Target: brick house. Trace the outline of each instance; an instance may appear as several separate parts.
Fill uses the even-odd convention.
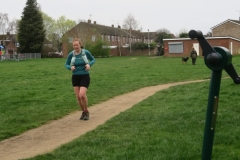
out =
[[[164,56],[169,57],[185,57],[190,56],[190,52],[193,46],[195,48],[199,56],[203,56],[203,53],[198,41],[195,39],[193,40],[189,38],[175,38],[173,39],[164,39]],[[221,46],[227,48],[233,55],[240,54],[240,39],[238,39],[231,37],[205,37],[211,46]]]
[[[16,34],[10,34],[10,32],[7,32],[7,34],[1,35],[0,36],[0,45],[4,47],[5,48],[1,50],[4,50],[4,54],[6,55],[15,54],[17,53],[17,48],[19,45],[18,41],[17,40]]]
[[[140,32],[140,30],[130,30],[122,29],[119,25],[115,27],[114,25],[110,26],[106,26],[97,24],[95,20],[92,24],[90,19],[88,22],[81,22],[63,35],[62,42],[62,49],[63,57],[67,57],[68,53],[73,50],[71,42],[73,38],[78,37],[80,38],[84,46],[86,42],[90,42],[93,43],[99,38],[104,41],[109,45],[107,46],[111,48],[110,55],[115,56],[122,56],[132,54],[130,55],[137,54],[127,47],[130,47],[132,43],[137,42],[151,43],[155,37],[156,33],[154,32]],[[148,52],[146,51],[141,51],[144,53],[136,53],[138,54],[148,54]],[[148,38],[149,36],[149,40],[148,42]]]
[[[0,48],[1,52],[0,54],[3,54],[3,52],[5,56],[11,57],[12,54],[17,54],[18,52],[18,48],[20,45],[17,39],[17,34],[10,34],[10,32],[7,32],[7,34],[0,35],[0,46],[2,46],[5,48]],[[41,54],[48,54],[50,52],[56,52],[57,50],[56,48],[52,46],[52,43],[46,40],[45,39],[43,49],[43,53]]]
[[[211,28],[212,30],[212,36],[226,36],[233,37],[239,39],[240,39],[240,20],[233,20],[229,19]]]
[[[236,20],[227,20],[211,28],[212,30],[212,36],[214,37],[205,37],[211,46],[222,46],[228,49],[232,55],[240,54],[240,21]],[[194,47],[196,50],[199,56],[203,56],[203,54],[198,42],[196,39],[193,40],[189,38],[176,38],[172,39],[164,39],[164,56],[171,57],[185,57],[190,55],[191,48]]]

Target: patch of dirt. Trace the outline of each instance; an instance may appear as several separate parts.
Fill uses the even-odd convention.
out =
[[[20,135],[4,140],[0,142],[0,160],[14,160],[28,158],[33,157],[37,155],[46,153],[52,151],[58,147],[75,139],[89,131],[94,130],[97,126],[105,123],[109,119],[130,108],[135,104],[136,104],[152,95],[161,90],[163,90],[173,86],[185,84],[206,81],[204,80],[198,80],[194,81],[190,81],[173,83],[154,86],[144,88],[118,96],[96,105],[89,107],[90,116],[90,120],[86,121],[79,120],[81,113],[80,111],[75,112],[60,119],[55,121],[50,122],[50,123],[28,131]],[[103,115],[105,116],[98,116]]]

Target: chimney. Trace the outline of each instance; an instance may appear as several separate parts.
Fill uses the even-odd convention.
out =
[[[113,29],[114,27],[114,25],[112,24]]]
[[[120,24],[119,26],[118,24],[118,28],[121,28]]]
[[[94,24],[96,24],[96,21],[94,21]]]
[[[88,23],[91,23],[91,21],[92,20],[88,19]]]

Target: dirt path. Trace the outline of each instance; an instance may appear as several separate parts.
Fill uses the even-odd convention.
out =
[[[61,119],[52,122],[35,129],[30,130],[18,136],[13,137],[0,142],[0,160],[14,160],[32,157],[39,154],[43,154],[49,152],[62,145],[84,134],[89,131],[94,130],[97,126],[105,123],[109,119],[130,108],[135,104],[143,100],[161,90],[166,89],[172,86],[180,85],[189,83],[200,82],[205,80],[198,80],[196,81],[178,82],[176,83],[166,84],[148,87],[144,88],[122,95],[118,96],[106,101],[96,105],[89,107],[90,117],[90,121],[82,121],[78,120],[81,113],[80,111],[74,113],[66,116]]]

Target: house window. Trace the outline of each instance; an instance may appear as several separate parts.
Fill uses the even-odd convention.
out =
[[[170,42],[168,43],[169,53],[183,53],[183,42]]]
[[[104,41],[104,35],[102,35],[102,41]]]
[[[108,35],[107,38],[108,41],[110,41],[110,35]]]
[[[114,36],[110,36],[113,38],[111,38],[113,43],[115,40],[114,41]]]
[[[92,35],[92,41],[95,42],[96,40],[96,39],[95,35]]]
[[[70,43],[72,43],[73,39],[73,37],[68,37],[69,44]]]

